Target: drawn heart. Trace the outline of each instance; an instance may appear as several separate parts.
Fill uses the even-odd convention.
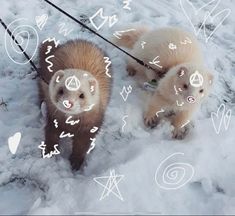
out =
[[[225,110],[225,105],[223,104],[221,104],[216,113],[214,112],[211,113],[211,117],[213,125],[214,128],[216,133],[219,134],[221,129],[222,123],[224,118]]]
[[[35,19],[37,26],[40,30],[42,30],[47,21],[48,17],[48,15],[46,14],[44,14],[40,16],[36,16]]]
[[[111,27],[118,22],[118,19],[116,15],[112,15],[114,16],[109,16],[109,27]]]
[[[224,122],[225,130],[227,130],[229,126],[231,118],[232,112],[230,108],[226,113],[224,117]]]
[[[231,9],[227,9],[229,8],[225,9],[221,11],[213,16],[212,17],[210,16],[212,12],[208,13],[208,14],[205,19],[205,24],[207,23],[211,25],[214,25],[215,27],[213,31],[208,35],[207,36],[206,29],[205,27],[204,30],[204,35],[206,38],[206,43],[208,42],[211,37],[215,32],[222,24],[226,18],[230,15],[231,11]]]
[[[12,154],[15,154],[16,152],[21,139],[21,134],[22,133],[18,132],[16,133],[12,136],[8,138],[8,143],[9,149]]]
[[[180,0],[180,5],[183,11],[183,12],[193,28],[194,31],[196,35],[198,35],[201,29],[204,27],[206,19],[204,19],[204,20],[200,26],[200,28],[198,30],[196,29],[194,23],[193,25],[192,18],[193,19],[203,17],[201,13],[206,13],[203,10],[216,1],[218,0],[213,0],[205,4],[201,7],[199,9],[195,8],[195,6],[188,0]],[[216,8],[214,6],[210,13]],[[190,18],[189,14],[190,16],[191,14],[192,19]],[[217,8],[217,3],[216,6]]]

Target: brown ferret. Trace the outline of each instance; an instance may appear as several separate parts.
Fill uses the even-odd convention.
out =
[[[40,50],[40,74],[41,78],[39,82],[39,87],[41,99],[46,102],[47,110],[47,124],[45,128],[45,137],[46,153],[51,153],[54,149],[54,145],[59,143],[59,138],[67,137],[66,134],[71,133],[67,136],[72,137],[73,141],[72,153],[70,157],[71,165],[73,169],[79,169],[82,164],[89,149],[91,143],[102,124],[106,108],[109,101],[111,90],[111,79],[105,73],[106,69],[105,56],[102,50],[92,43],[84,40],[79,40],[69,41],[62,45],[55,44],[55,40],[48,40],[42,43]]]

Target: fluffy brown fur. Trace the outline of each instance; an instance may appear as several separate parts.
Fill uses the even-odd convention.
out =
[[[45,128],[45,136],[46,152],[48,153],[54,150],[54,145],[59,143],[59,136],[62,131],[69,132],[74,134],[73,141],[73,146],[72,153],[70,157],[70,161],[73,169],[79,169],[83,162],[91,142],[90,138],[94,137],[97,133],[90,133],[90,130],[95,126],[99,128],[102,124],[105,111],[110,97],[111,85],[111,79],[105,75],[105,69],[106,65],[104,61],[104,52],[92,43],[82,40],[76,40],[74,41],[70,41],[56,48],[53,42],[47,42],[42,45],[39,53],[40,57],[41,74],[39,75],[43,78],[39,82],[39,87],[41,99],[46,102],[47,108],[47,124]],[[61,88],[64,95],[63,97],[67,97],[74,101],[74,103],[80,103],[80,107],[88,102],[88,98],[91,102],[95,100],[95,106],[89,111],[80,110],[78,113],[71,114],[62,109],[57,109],[60,102],[57,98],[59,91],[61,95]],[[85,73],[89,74],[89,80],[87,81],[84,79],[80,80],[81,86],[78,92],[71,92],[66,89],[64,84],[65,78],[71,75],[81,76]],[[56,57],[49,59],[53,64],[52,68],[53,72],[49,72],[47,68],[48,64],[44,59],[49,55],[45,55],[48,46],[52,47],[50,54]],[[73,120],[81,120],[78,124],[72,126],[65,123],[66,119],[71,115]],[[87,85],[89,85],[93,83],[95,87],[95,92],[91,94],[87,89]],[[53,121],[57,119],[59,127],[55,128]],[[60,76],[60,82],[56,84],[56,77]],[[84,99],[79,98],[81,94],[86,94]],[[92,94],[96,94],[94,99]],[[44,79],[49,85],[42,80]]]

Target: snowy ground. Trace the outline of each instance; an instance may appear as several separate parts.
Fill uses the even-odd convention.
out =
[[[235,138],[233,129],[235,128],[235,42],[235,5],[233,0],[220,1],[216,13],[226,8],[231,8],[231,14],[216,31],[207,44],[201,32],[198,36],[204,51],[206,62],[213,72],[215,78],[213,91],[208,99],[203,105],[195,120],[196,128],[182,141],[171,140],[169,124],[163,123],[153,130],[146,129],[142,122],[143,104],[140,99],[141,91],[136,88],[133,80],[126,75],[126,56],[61,14],[43,1],[17,0],[5,1],[1,2],[0,15],[7,24],[19,18],[26,18],[39,33],[39,42],[49,37],[55,37],[62,42],[72,38],[85,38],[95,42],[107,51],[112,61],[114,80],[112,98],[107,111],[102,131],[97,138],[95,150],[90,154],[84,172],[72,173],[65,152],[63,157],[59,156],[48,159],[42,159],[38,146],[44,139],[43,129],[44,121],[38,102],[37,87],[34,77],[36,73],[31,70],[29,64],[23,65],[16,64],[7,56],[4,43],[4,29],[0,27],[0,98],[7,102],[7,110],[1,105],[0,110],[0,214],[8,214],[108,214],[136,214],[140,213],[159,214],[235,214]],[[188,30],[193,31],[180,6],[180,1],[154,0],[134,0],[130,3],[131,11],[123,9],[123,4],[121,0],[54,0],[53,2],[76,17],[85,20],[96,12],[99,8],[103,7],[105,15],[117,14],[119,22],[110,29],[106,23],[98,32],[110,38],[114,30],[130,24],[144,24],[154,28],[165,26],[179,26]],[[93,178],[109,175],[111,170],[115,170],[117,175],[125,175],[117,185],[123,198],[123,202],[111,193],[101,201],[100,198],[104,188],[95,182]],[[216,134],[210,116],[211,112],[216,112],[222,102],[226,105],[226,110],[231,109],[233,114],[227,132],[222,125],[221,133]],[[169,164],[181,163],[185,163],[178,166],[185,166],[185,174],[180,168],[176,179],[180,181],[178,189],[172,190],[161,180],[164,170]],[[22,138],[15,155],[10,153],[7,142],[8,138],[17,132],[22,132]],[[34,17],[45,13],[50,17],[42,31],[37,28]],[[124,85],[133,85],[133,91],[125,103],[119,93]],[[74,30],[66,37],[58,33],[60,22],[65,22],[67,27]],[[28,53],[32,54],[37,45],[35,35],[30,35]],[[23,57],[10,50],[10,54],[17,60],[23,60]],[[126,127],[122,133],[123,115],[128,115]],[[195,7],[199,8],[203,1],[199,0],[194,0]],[[195,24],[201,23],[203,19],[201,15],[198,20],[194,19]],[[178,185],[172,180],[171,188]],[[208,29],[214,29],[213,25],[208,25]],[[32,61],[37,62],[36,54]],[[9,36],[6,42],[9,46]],[[154,176],[158,168],[158,175]],[[13,23],[12,28],[17,27]]]

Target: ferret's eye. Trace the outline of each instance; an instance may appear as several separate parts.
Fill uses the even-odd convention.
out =
[[[188,87],[187,83],[186,85],[185,83],[183,86],[184,89],[187,89]]]
[[[58,92],[58,95],[62,96],[64,93],[64,92],[63,88],[60,88]]]
[[[204,90],[202,89],[198,92],[203,93]]]
[[[84,99],[85,97],[85,96],[82,92],[79,96],[79,98]]]
[[[150,80],[155,83],[158,81],[155,79]]]

